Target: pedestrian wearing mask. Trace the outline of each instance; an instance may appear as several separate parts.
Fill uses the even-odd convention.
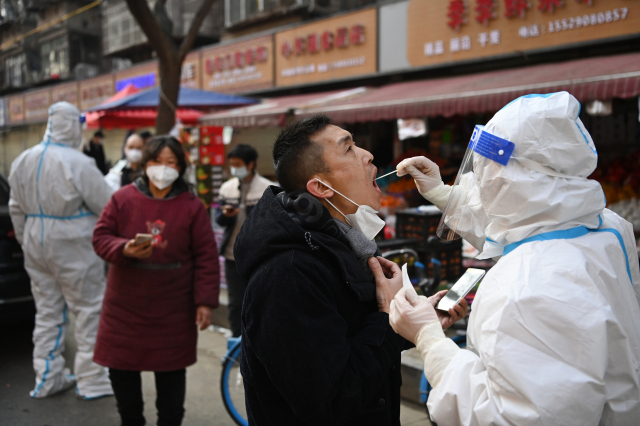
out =
[[[168,136],[154,137],[145,148],[142,163],[145,175],[116,193],[108,203],[96,226],[93,239],[95,250],[102,258],[111,263],[94,358],[97,363],[108,367],[123,426],[145,425],[140,371],[155,371],[157,397],[158,425],[180,425],[183,417],[186,385],[186,367],[196,362],[197,329],[205,330],[211,322],[212,309],[218,306],[219,268],[216,245],[209,217],[201,201],[188,191],[188,186],[182,177],[186,168],[185,152],[178,141]],[[151,241],[136,244],[136,234],[150,234]]]
[[[143,173],[141,165],[144,143],[143,138],[137,134],[132,134],[127,139],[124,150],[125,158],[120,160],[109,172],[105,177],[105,180],[114,191],[118,190],[122,187],[131,183],[139,176]]]
[[[271,181],[259,175],[256,169],[257,151],[249,145],[239,144],[228,153],[228,160],[232,177],[220,187],[220,207],[216,210],[215,219],[217,223],[225,228],[220,250],[225,259],[225,272],[229,298],[228,315],[230,325],[234,337],[241,336],[240,318],[243,298],[248,282],[238,274],[233,251],[236,238],[244,222],[269,185],[274,185]]]
[[[105,288],[104,263],[96,254],[91,245],[92,233],[98,217],[113,193],[93,161],[79,151],[82,140],[80,110],[65,101],[50,106],[47,129],[42,142],[22,153],[12,164],[9,179],[11,188],[9,209],[17,240],[23,248],[25,267],[31,279],[31,288],[37,310],[33,335],[33,366],[36,373],[36,384],[30,395],[35,398],[43,398],[76,386],[77,395],[86,400],[112,394],[107,371],[92,361],[95,342]],[[63,352],[69,312],[75,315],[75,337],[77,345],[74,367],[75,379],[65,367]]]

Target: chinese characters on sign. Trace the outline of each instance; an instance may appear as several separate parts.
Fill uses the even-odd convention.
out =
[[[526,16],[526,11],[530,9],[531,7],[529,0],[505,0],[505,16],[509,18],[520,17],[518,18],[524,19]]]
[[[377,68],[377,31],[376,8],[349,14],[302,26],[276,34],[276,44],[278,53],[276,63],[276,85],[283,86],[375,73]]]
[[[410,0],[407,9],[407,60],[414,67],[448,63],[454,61],[467,60],[550,48],[636,34],[640,25],[640,0],[602,0],[598,1],[580,0],[447,0]]]
[[[467,24],[466,14],[467,16],[467,6],[465,0],[451,0],[449,4],[447,17],[449,18],[447,25],[456,31],[460,30],[461,26]]]
[[[538,10],[545,12],[553,13],[555,7],[559,8],[564,6],[564,0],[539,0],[539,3]]]
[[[203,78],[203,88],[207,90],[239,92],[270,87],[273,85],[273,36],[266,36],[251,40],[232,44],[203,51],[202,56]]]
[[[487,26],[490,20],[494,19],[498,16],[496,11],[497,7],[496,0],[477,0],[477,5],[475,9],[476,13],[476,21],[480,23],[485,26]]]
[[[463,36],[461,37],[454,37],[449,40],[449,51],[452,53],[471,50],[472,46],[471,36]],[[485,47],[489,45],[500,45],[500,30],[493,30],[488,32],[483,32],[478,35],[477,41],[481,47]],[[424,52],[425,56],[443,55],[445,52],[444,42],[441,40],[425,43],[424,48]]]

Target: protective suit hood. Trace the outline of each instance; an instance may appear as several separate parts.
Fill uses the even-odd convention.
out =
[[[65,145],[77,149],[81,146],[82,140],[82,126],[80,120],[80,112],[77,107],[67,102],[59,102],[52,105],[49,109],[49,118],[43,141],[46,143],[53,143]]]
[[[580,103],[566,91],[544,95],[529,95],[516,99],[501,110],[484,126],[487,132],[512,142],[515,146],[511,159],[506,167],[474,153],[474,170],[482,204],[489,223],[483,234],[488,238],[484,246],[483,257],[499,256],[507,245],[541,233],[568,229],[582,225],[588,228],[597,228],[602,222],[601,214],[606,204],[603,190],[598,182],[586,179],[595,169],[597,162],[597,153],[592,139],[579,118]]]

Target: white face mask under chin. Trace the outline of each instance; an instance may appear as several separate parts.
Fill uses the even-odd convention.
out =
[[[326,186],[358,207],[356,213],[345,215],[338,209],[327,199],[325,199],[331,206],[343,216],[348,224],[362,233],[368,240],[373,240],[378,233],[385,227],[385,221],[378,217],[376,210],[366,205],[360,205],[329,186],[320,180],[316,178],[316,180]]]
[[[146,174],[155,187],[160,190],[164,190],[171,185],[177,180],[179,176],[179,172],[175,168],[162,165],[156,165],[154,166],[148,166],[146,170]]]

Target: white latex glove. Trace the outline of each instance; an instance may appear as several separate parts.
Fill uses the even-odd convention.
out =
[[[438,316],[431,302],[425,296],[419,296],[403,287],[396,295],[391,303],[389,317],[390,323],[395,332],[399,334],[409,341],[415,343],[419,331],[426,325],[433,322],[439,322]]]
[[[405,159],[399,163],[396,168],[398,177],[410,174],[414,181],[420,193],[424,195],[430,191],[443,183],[440,173],[439,168],[435,163],[423,156]]]

